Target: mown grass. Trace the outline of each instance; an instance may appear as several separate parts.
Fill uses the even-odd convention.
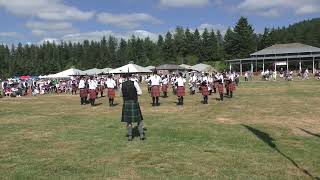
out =
[[[201,105],[202,98],[200,94],[185,97],[185,107],[179,107],[175,105],[176,97],[170,94],[169,98],[161,100],[161,106],[155,108],[151,107],[149,94],[145,93],[140,99],[145,122],[147,140],[143,143],[137,138],[132,142],[127,142],[125,125],[120,122],[122,100],[118,96],[116,100],[119,105],[113,108],[107,107],[107,98],[98,98],[97,103],[103,103],[97,107],[81,106],[78,96],[64,95],[50,95],[34,97],[14,98],[0,98],[0,179],[312,179],[320,176],[320,120],[319,115],[320,85],[318,81],[311,81],[279,82],[264,82],[258,81],[243,83],[239,86],[233,99],[227,99],[223,102],[215,101],[216,95],[210,96],[209,105]]]

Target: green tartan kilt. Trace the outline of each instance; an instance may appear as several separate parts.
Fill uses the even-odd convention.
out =
[[[123,106],[122,113],[122,117],[121,122],[125,122],[129,123],[138,122],[138,123],[143,120],[143,118],[140,107],[139,102],[132,100],[128,100],[130,101],[124,101]]]

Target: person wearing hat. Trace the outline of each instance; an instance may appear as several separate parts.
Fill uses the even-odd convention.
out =
[[[112,106],[114,106],[114,102],[115,94],[116,83],[111,74],[109,74],[107,80],[106,79],[105,84],[107,88],[108,96],[109,100],[109,104],[110,108]]]
[[[157,74],[157,70],[155,70],[154,69],[153,74],[150,78],[151,84],[151,92],[152,102],[152,106],[159,106],[160,89],[161,77]]]
[[[177,105],[182,105],[184,104],[183,100],[184,102],[185,90],[185,86],[186,80],[183,78],[182,73],[179,73],[178,77],[175,82],[175,84],[177,87],[177,91],[176,91],[177,93],[178,101]]]
[[[97,96],[97,90],[96,92],[98,84],[96,80],[97,79],[95,79],[92,77],[91,77],[88,83],[89,85],[89,90],[90,102],[91,106],[95,106],[95,100]]]
[[[142,92],[140,87],[138,83],[129,79],[131,78],[131,74],[127,73],[129,74],[123,76],[128,79],[124,83],[123,81],[121,88],[123,99],[122,115],[121,122],[123,122],[127,123],[128,137],[128,141],[132,141],[133,137],[133,123],[138,123],[138,128],[140,136],[140,140],[144,140],[145,139],[144,135],[143,122],[143,118],[138,100],[138,95],[142,95]]]

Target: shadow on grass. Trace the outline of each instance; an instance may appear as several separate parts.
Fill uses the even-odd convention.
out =
[[[310,135],[312,135],[316,137],[320,138],[320,134],[316,134],[301,128],[297,128],[304,132]]]
[[[285,154],[278,149],[276,144],[274,143],[275,139],[274,139],[267,133],[261,131],[252,127],[245,125],[242,124],[242,126],[243,126],[256,136],[258,138],[270,147],[276,151],[281,155],[287,159],[298,169],[306,175],[314,179],[320,180],[320,177],[316,177],[311,174],[305,169],[299,166],[295,161]]]

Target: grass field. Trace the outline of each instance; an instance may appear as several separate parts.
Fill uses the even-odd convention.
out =
[[[98,107],[80,106],[79,96],[63,95],[50,95],[33,97],[13,98],[0,98],[0,179],[182,179],[316,179],[320,177],[320,81],[310,81],[278,82],[254,82],[242,83],[238,88],[233,99],[227,99],[223,102],[217,102],[215,94],[209,98],[209,105],[201,105],[202,98],[200,94],[185,97],[185,104],[184,108],[175,106],[176,97],[169,93],[170,97],[166,99],[161,99],[161,107],[151,108],[151,100],[144,87],[144,95],[139,99],[144,116],[147,141],[141,142],[138,137],[131,142],[127,142],[125,124],[120,123],[122,100],[118,97],[115,101],[120,104],[112,109],[108,107],[106,98],[97,99]]]

